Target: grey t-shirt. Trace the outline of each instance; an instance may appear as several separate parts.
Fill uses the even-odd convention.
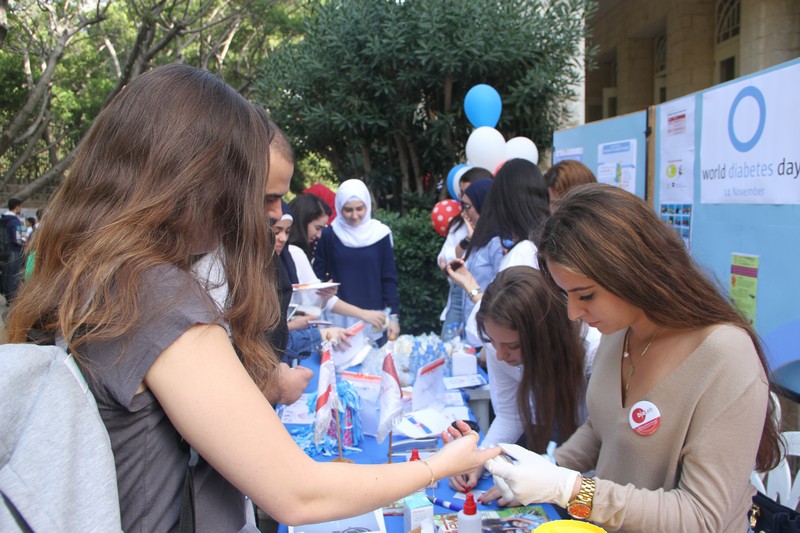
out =
[[[174,267],[160,266],[148,272],[140,284],[142,315],[128,335],[107,341],[89,343],[79,350],[90,366],[85,373],[109,434],[115,458],[123,528],[127,532],[168,532],[178,530],[183,485],[190,452],[151,391],[135,393],[147,372],[158,356],[182,334],[196,324],[221,323],[216,307],[192,276]],[[201,458],[194,475],[196,531],[223,532],[240,530],[245,525],[244,496]]]

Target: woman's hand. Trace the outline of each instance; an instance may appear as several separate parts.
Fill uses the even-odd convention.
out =
[[[390,320],[387,330],[387,336],[388,340],[396,340],[400,334],[401,329],[400,326],[399,321],[395,320]]]
[[[335,350],[342,351],[351,346],[348,338],[353,335],[344,328],[336,327],[331,327],[329,328],[321,328],[319,331],[323,340],[326,341],[330,341],[332,346]]]
[[[451,477],[449,481],[450,487],[459,492],[466,493],[476,487],[484,469],[482,465],[480,467],[461,475]]]
[[[467,268],[463,259],[455,259],[449,263],[443,266],[445,273],[458,285],[463,289],[467,291],[479,286],[471,273]]]
[[[449,426],[447,432],[442,432],[442,437],[445,443],[444,447],[428,459],[436,479],[451,477],[469,472],[481,467],[488,460],[499,455],[502,451],[496,447],[483,450],[476,449],[479,441],[479,436],[477,432],[473,431],[462,421],[457,421],[458,429]]]
[[[485,466],[495,477],[496,483],[499,477],[505,481],[514,497],[525,505],[532,503],[554,503],[562,507],[566,507],[568,503],[576,494],[580,485],[580,474],[576,471],[554,465],[549,459],[515,444],[499,444],[505,454],[502,458],[496,458],[487,462]]]
[[[371,310],[362,310],[361,315],[358,317],[366,323],[371,324],[375,330],[382,330],[385,328],[387,319],[386,315],[383,311]]]
[[[316,290],[316,294],[323,300],[323,306],[331,298],[337,294],[338,290],[338,286],[334,286]],[[328,282],[332,282],[331,278]]]
[[[464,222],[467,232],[468,238],[472,238],[474,231],[474,227],[471,221],[465,216],[461,218],[463,218]]]
[[[523,504],[513,496],[513,494],[507,484],[500,478],[494,477],[495,485],[494,485],[477,498],[478,502],[487,505],[497,500],[498,506],[511,507],[521,506]]]
[[[265,395],[272,405],[285,404],[291,404],[298,400],[307,387],[310,380],[313,376],[313,372],[309,369],[305,367],[290,368],[287,364],[282,362],[278,368],[278,375],[275,384],[278,386],[269,390]]]
[[[320,317],[317,315],[296,315],[287,321],[288,330],[291,331],[306,329],[309,327],[309,321],[318,319]]]

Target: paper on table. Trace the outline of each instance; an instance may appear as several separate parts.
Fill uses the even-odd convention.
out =
[[[319,282],[317,283],[303,283],[293,284],[293,291],[315,290],[338,286],[341,284],[337,282]]]
[[[447,417],[451,417],[455,420],[470,420],[470,415],[469,408],[465,406],[446,406],[443,411]]]
[[[352,334],[348,339],[350,346],[341,351],[335,349],[330,352],[337,370],[360,364],[369,352],[371,348],[367,341],[365,333],[365,325],[363,321],[359,321],[347,328],[347,331]]]
[[[445,366],[445,358],[440,358],[425,365],[419,369],[413,386],[412,405],[413,410],[418,411],[423,409],[430,408],[439,410],[444,407],[446,390],[443,385]]]
[[[365,435],[376,436],[378,427],[380,402],[381,382],[381,377],[379,376],[349,372],[346,371],[341,373],[342,378],[348,381],[353,385],[361,400],[361,408],[359,412],[362,424],[362,430]]]
[[[479,489],[473,489],[468,492],[473,494],[475,500],[477,501],[480,496],[487,491]],[[454,492],[453,499],[456,500],[466,500],[466,493],[460,492]]]
[[[444,380],[445,388],[449,390],[461,388],[466,388],[479,386],[487,384],[485,378],[479,374],[472,375],[468,375],[445,377]]]
[[[295,403],[283,407],[281,418],[282,423],[287,424],[311,424],[314,420],[314,413],[309,410],[308,405],[308,400],[312,393],[303,393]]]
[[[445,393],[445,402],[447,406],[460,406],[465,405],[464,398],[460,392],[449,391]]]
[[[395,433],[400,433],[412,438],[421,438],[439,435],[444,430],[449,426],[452,421],[435,409],[424,409],[407,414],[395,428]]]

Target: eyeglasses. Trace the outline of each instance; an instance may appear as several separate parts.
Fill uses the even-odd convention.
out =
[[[466,203],[462,203],[462,210],[465,211],[472,209],[473,206],[470,204]]]

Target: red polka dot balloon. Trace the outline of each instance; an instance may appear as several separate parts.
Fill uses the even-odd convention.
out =
[[[441,236],[446,236],[449,222],[457,215],[461,212],[461,203],[452,199],[447,199],[439,202],[434,206],[431,215],[431,220],[434,228]]]

